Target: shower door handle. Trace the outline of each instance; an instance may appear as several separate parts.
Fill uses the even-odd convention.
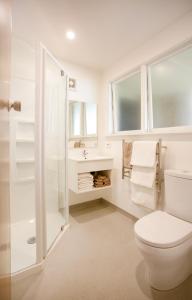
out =
[[[20,101],[16,101],[12,103],[10,103],[10,102],[6,100],[0,99],[0,109],[7,109],[9,112],[12,108],[13,109],[16,111],[20,112],[21,110],[21,103]]]
[[[21,110],[21,102],[20,101],[16,101],[10,104],[9,105],[9,112],[12,108],[13,109],[18,112],[22,111]]]

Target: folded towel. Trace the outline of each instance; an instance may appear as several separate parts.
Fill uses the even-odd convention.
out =
[[[93,174],[92,176],[90,172],[86,172],[84,173],[80,173],[78,174],[78,178],[93,178]]]
[[[155,167],[156,163],[156,157],[157,141],[135,141],[137,142],[133,142],[132,154],[131,161],[131,165],[133,165],[143,167]]]
[[[123,166],[127,168],[130,168],[131,167],[130,160],[131,162],[132,147],[132,143],[130,143],[124,142],[123,145]]]
[[[155,189],[152,189],[137,185],[136,185],[133,183],[131,183],[131,199],[133,203],[143,206],[152,210],[154,210],[156,209],[157,201],[157,197],[156,193],[157,193]]]
[[[85,182],[81,183],[78,183],[78,186],[88,186],[93,185],[93,182]]]
[[[153,188],[155,183],[156,175],[156,167],[154,168],[149,168],[143,167],[133,166],[132,170],[131,177],[130,181],[135,184],[150,188]]]
[[[78,191],[83,191],[81,192],[85,191],[88,191],[92,190],[92,187],[86,187],[84,188],[79,188]]]
[[[91,182],[93,182],[93,178],[91,179],[92,178],[88,179],[90,178],[86,179],[78,179],[78,183]]]

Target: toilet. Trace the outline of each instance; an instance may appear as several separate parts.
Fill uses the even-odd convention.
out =
[[[134,227],[136,243],[144,258],[146,266],[148,281],[153,288],[160,290],[168,290],[176,287],[192,274],[192,172],[176,170],[165,170],[165,196],[164,211],[159,210],[151,213],[145,216],[136,222]]]

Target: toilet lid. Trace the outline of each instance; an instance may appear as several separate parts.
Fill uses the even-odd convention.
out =
[[[192,223],[187,222],[177,218],[165,212],[161,211],[156,211],[145,216],[139,220],[135,224],[135,233],[137,238],[141,240],[145,243],[151,246],[159,248],[168,248],[176,246],[181,243],[185,240],[192,236]]]

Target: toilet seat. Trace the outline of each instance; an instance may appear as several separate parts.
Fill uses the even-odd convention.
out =
[[[139,220],[135,224],[135,231],[136,237],[144,243],[150,246],[158,248],[171,248],[176,246],[180,244],[192,236],[192,223],[187,222],[177,218],[163,211],[156,211],[146,216]]]

